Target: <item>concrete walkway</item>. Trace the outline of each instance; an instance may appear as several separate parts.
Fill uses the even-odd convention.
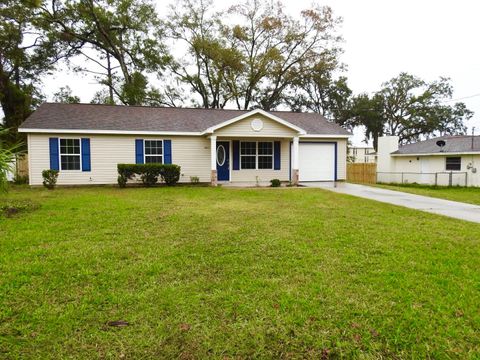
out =
[[[480,206],[419,195],[367,186],[340,182],[339,183],[327,182],[313,182],[311,183],[301,183],[301,185],[308,187],[316,187],[336,192],[374,200],[382,202],[414,209],[464,220],[480,223]]]

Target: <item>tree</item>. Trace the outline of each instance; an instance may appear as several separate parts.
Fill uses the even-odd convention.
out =
[[[233,47],[228,45],[225,35],[220,13],[212,12],[212,0],[200,1],[184,0],[171,8],[168,25],[170,36],[176,41],[183,41],[187,46],[188,58],[172,63],[171,69],[181,82],[189,85],[193,93],[201,98],[199,105],[205,108],[223,108],[233,96],[232,89],[228,86],[228,82],[236,78],[237,74],[243,70],[242,57],[241,53]]]
[[[260,107],[266,110],[273,110],[284,101],[284,96],[287,89],[295,83],[296,79],[313,70],[322,59],[334,57],[339,53],[338,43],[341,39],[335,32],[342,19],[334,17],[330,7],[315,7],[302,11],[298,19],[285,14],[281,3],[265,2],[258,0],[248,0],[243,3],[231,8],[229,13],[242,21],[230,27],[229,38],[232,43],[232,47],[238,49],[245,60],[245,69],[240,76],[231,79],[229,86],[233,91],[235,101],[238,109],[248,109],[252,107]]]
[[[285,101],[292,111],[310,111],[318,113],[333,121],[343,126],[349,126],[350,114],[352,92],[347,83],[347,78],[342,76],[334,80],[333,74],[339,67],[334,58],[332,63],[324,61],[318,62],[312,70],[303,72],[293,84],[290,91],[285,97]]]
[[[67,103],[69,104],[80,103],[80,99],[79,97],[72,94],[72,90],[71,89],[68,85],[64,87],[60,87],[60,88],[53,96],[53,101],[59,103]]]
[[[27,0],[5,0],[0,3],[0,102],[4,116],[3,121],[3,126],[12,130],[2,136],[8,136],[9,142],[15,142],[21,137],[17,132],[17,128],[26,118],[43,98],[38,87],[42,75],[52,71],[54,64],[61,58],[62,47],[54,47],[54,40],[48,37],[39,25],[38,20],[39,9],[37,1]]]
[[[352,124],[365,126],[366,132],[366,139],[373,138],[376,149],[378,137],[382,135],[398,136],[401,144],[413,142],[432,136],[443,135],[454,135],[466,133],[465,121],[473,117],[473,112],[467,109],[464,103],[457,103],[453,105],[448,105],[453,93],[453,88],[448,78],[443,78],[429,83],[415,76],[406,73],[402,73],[382,85],[382,89],[370,97],[364,93],[354,99],[352,109]]]
[[[86,71],[94,73],[97,77],[98,81],[109,89],[109,102],[114,103],[116,98],[125,105],[139,105],[144,104],[152,89],[148,85],[147,74],[160,73],[171,59],[162,43],[163,33],[161,24],[156,14],[154,5],[148,0],[84,0],[80,1],[66,0],[62,1],[52,1],[49,6],[42,6],[44,23],[50,34],[87,59],[89,63],[95,64],[100,70],[94,70],[84,67],[77,67],[77,71]]]
[[[383,100],[381,96],[377,95],[370,96],[366,93],[353,97],[349,111],[350,115],[349,123],[350,127],[363,126],[365,130],[365,141],[373,140],[373,146],[376,150],[378,147],[378,138],[384,134],[385,119],[383,115]]]

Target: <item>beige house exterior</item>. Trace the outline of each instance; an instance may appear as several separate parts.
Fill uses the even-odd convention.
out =
[[[402,147],[399,146],[399,138],[395,136],[379,137],[377,169],[377,181],[381,183],[413,183],[429,185],[450,186],[480,186],[480,137],[462,136],[451,136],[432,139],[414,144],[409,144]]]
[[[352,163],[372,163],[376,162],[376,156],[374,148],[372,147],[349,146],[348,149],[348,154],[349,158]]]
[[[180,183],[191,182],[192,177],[198,177],[200,182],[209,182],[213,185],[224,183],[267,184],[273,179],[295,183],[302,181],[341,181],[346,179],[346,162],[348,133],[334,124],[318,124],[313,122],[325,120],[316,117],[284,112],[280,114],[258,110],[239,112],[232,111],[192,109],[165,110],[161,108],[157,111],[140,109],[148,119],[148,127],[158,126],[158,130],[135,129],[135,124],[129,125],[132,129],[122,129],[129,118],[136,115],[130,108],[117,106],[91,105],[73,104],[47,104],[46,109],[39,108],[21,127],[19,131],[27,133],[30,185],[41,185],[43,180],[41,174],[43,170],[58,167],[59,172],[58,185],[113,184],[117,183],[117,164],[149,162],[149,147],[153,144],[158,147],[155,161],[177,164],[181,167]],[[305,123],[312,128],[326,129],[324,133],[315,134],[302,127]],[[195,124],[197,112],[203,120],[201,125]],[[75,118],[74,127],[64,117]],[[166,129],[169,121],[173,123],[171,131]],[[209,114],[221,120],[209,120]],[[175,126],[186,127],[178,131]],[[90,129],[86,124],[95,124]],[[112,128],[116,124],[120,129]]]

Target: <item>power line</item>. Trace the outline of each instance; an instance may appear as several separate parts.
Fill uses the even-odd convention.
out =
[[[446,100],[442,101],[443,102],[451,102],[467,99],[476,97],[480,96],[480,93],[476,93],[478,94],[475,94],[459,98]]]

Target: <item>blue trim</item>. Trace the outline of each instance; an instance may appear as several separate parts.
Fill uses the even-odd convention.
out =
[[[164,164],[172,164],[172,155],[171,140],[165,140],[163,141],[164,145]]]
[[[279,141],[274,141],[274,170],[280,170],[281,168],[281,142]]]
[[[338,142],[326,141],[299,141],[299,144],[303,143],[314,144],[333,144],[334,146],[334,181],[338,181]],[[290,145],[290,155],[289,168],[289,172],[290,182],[291,180],[291,171],[292,167],[291,154],[291,150],[293,142],[291,140]]]
[[[232,141],[233,155],[233,165],[232,169],[235,170],[240,170],[240,141],[238,140],[234,140]]]
[[[59,170],[59,139],[57,138],[49,138],[49,142],[50,160],[50,169],[53,170]]]
[[[90,139],[88,138],[82,138],[81,141],[81,156],[82,170],[83,172],[87,172],[91,171],[91,165],[90,144]]]
[[[136,139],[135,142],[135,156],[136,164],[143,164],[144,162],[144,143],[143,139]]]

